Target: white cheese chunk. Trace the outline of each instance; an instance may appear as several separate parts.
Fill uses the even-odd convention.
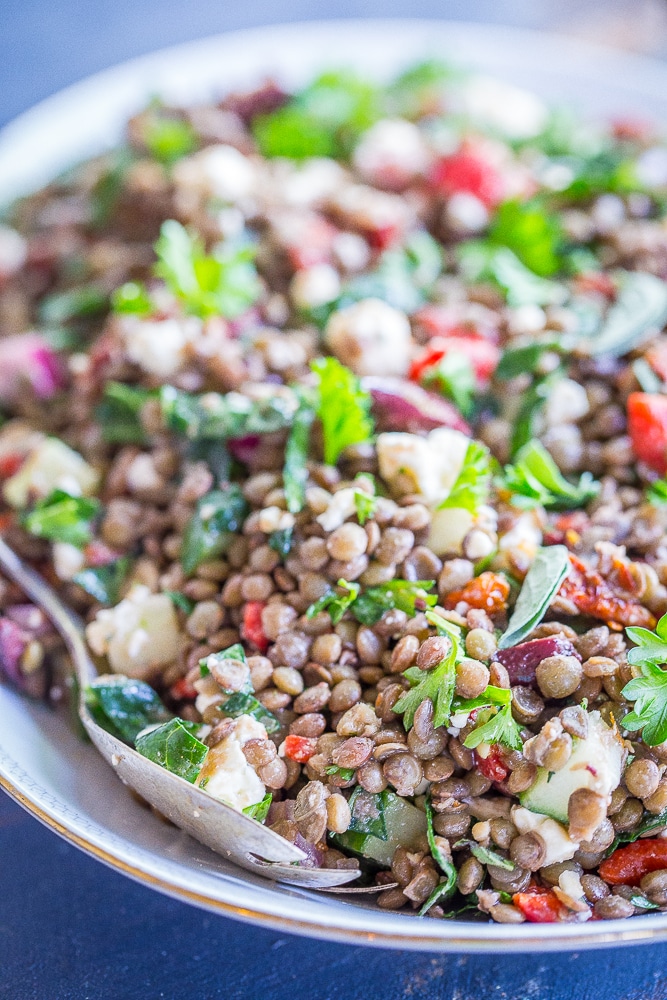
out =
[[[261,802],[265,794],[265,786],[243,754],[243,746],[248,740],[255,739],[267,740],[266,728],[249,715],[241,715],[236,719],[229,733],[217,744],[209,750],[196,782],[201,787],[205,789],[207,793],[240,811],[247,807]]]
[[[405,314],[379,299],[369,298],[334,312],[328,320],[325,331],[325,342],[341,362],[350,368],[358,375],[406,375],[409,366],[412,342],[410,324]]]
[[[519,833],[524,834],[532,831],[540,835],[546,846],[546,855],[542,866],[546,866],[573,858],[578,848],[578,842],[571,840],[565,827],[553,819],[545,815],[533,812],[521,806],[514,806],[511,811],[511,818]]]
[[[86,627],[86,638],[94,654],[107,656],[111,671],[135,678],[147,679],[159,669],[171,663],[180,653],[182,642],[177,616],[172,602],[166,594],[152,594],[147,587],[136,585],[126,598],[113,608],[98,611],[95,619]]]
[[[42,437],[38,439],[18,471],[5,482],[3,493],[5,500],[15,508],[25,508],[32,499],[40,499],[48,497],[54,490],[61,489],[75,496],[92,494],[97,484],[99,477],[97,471],[76,452],[59,439]]]
[[[65,581],[72,580],[75,575],[82,569],[85,563],[85,557],[83,551],[74,545],[64,542],[53,542],[52,551],[52,558],[56,574],[58,578]]]
[[[399,493],[419,493],[429,502],[441,501],[448,495],[462,468],[469,442],[468,438],[461,432],[447,428],[437,428],[426,437],[402,432],[391,432],[379,434],[377,442],[377,451],[381,476]]]
[[[353,164],[358,173],[369,183],[397,189],[404,187],[415,177],[425,172],[429,164],[430,156],[427,144],[420,130],[415,124],[402,119],[384,119],[377,122],[363,134],[353,154]]]
[[[221,144],[210,146],[192,156],[181,160],[174,166],[173,177],[176,187],[195,193],[203,198],[214,197],[226,202],[234,203],[247,197],[252,193],[257,183],[258,172],[255,163],[232,146]]]
[[[167,378],[175,374],[184,364],[186,348],[201,336],[202,330],[201,321],[194,317],[183,319],[147,320],[134,316],[125,316],[120,318],[117,328],[123,342],[126,354],[130,361],[138,365],[146,372],[159,378]]]

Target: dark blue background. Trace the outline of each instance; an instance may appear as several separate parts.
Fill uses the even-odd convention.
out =
[[[444,956],[383,951],[311,941],[256,928],[204,913],[132,883],[58,839],[0,792],[0,1000],[218,1000],[483,1000],[666,1000],[667,991],[667,945],[552,956]],[[662,54],[667,53],[667,23],[659,0],[610,0],[600,5],[564,0],[497,0],[404,3],[393,0],[273,0],[246,0],[232,8],[222,0],[25,0],[0,0],[0,124],[63,85],[121,60],[161,46],[231,28],[320,17],[379,16],[440,16],[570,30],[613,41],[621,39]]]

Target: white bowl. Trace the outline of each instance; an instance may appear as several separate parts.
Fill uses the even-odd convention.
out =
[[[0,133],[0,204],[43,183],[71,164],[117,142],[126,118],[155,93],[188,103],[253,83],[270,73],[289,84],[298,84],[323,67],[349,64],[380,79],[421,58],[440,56],[530,88],[550,101],[575,103],[588,112],[617,115],[632,114],[667,119],[667,65],[536,32],[455,22],[399,20],[315,22],[236,32],[165,50],[106,71],[55,95],[21,116]],[[630,920],[550,925],[502,925],[426,919],[381,910],[373,903],[347,902],[333,896],[281,886],[242,872],[137,804],[88,742],[82,742],[67,721],[43,705],[28,702],[6,687],[0,687],[0,786],[50,828],[95,857],[144,884],[204,908],[285,931],[361,944],[435,951],[558,950],[667,939],[667,914],[649,915]]]

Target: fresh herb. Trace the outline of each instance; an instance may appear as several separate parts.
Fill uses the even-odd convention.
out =
[[[654,506],[663,506],[667,505],[667,478],[664,477],[655,481],[648,486],[646,490],[646,500]]]
[[[174,606],[185,614],[189,616],[193,611],[196,603],[180,591],[168,590],[162,591],[172,602]]]
[[[136,738],[135,747],[138,752],[160,766],[193,784],[201,770],[205,758],[208,752],[208,747],[193,735],[181,719],[175,718],[167,723],[140,733]]]
[[[167,385],[160,388],[159,397],[163,418],[168,428],[192,441],[211,441],[218,442],[222,439],[232,439],[269,433],[291,426],[294,416],[295,408],[293,399],[284,393],[253,401],[242,393],[232,392],[227,394],[207,393],[200,395],[191,394]]]
[[[139,733],[148,727],[162,724],[172,719],[172,713],[168,711],[153,688],[144,682],[119,675],[110,675],[95,679],[86,690],[85,695],[87,707],[97,722],[114,735],[132,746]]]
[[[326,72],[296,95],[284,106],[269,114],[256,117],[251,126],[261,154],[266,157],[285,157],[298,160],[314,157],[340,158],[349,155],[359,135],[380,116],[379,95],[375,87],[348,71]]]
[[[351,821],[348,830],[354,833],[373,836],[383,841],[387,841],[388,835],[385,814],[385,810],[389,800],[387,791],[374,794],[367,792],[360,786],[356,786],[348,801],[351,814]]]
[[[537,554],[525,578],[507,628],[499,640],[499,648],[504,649],[516,645],[539,624],[568,573],[570,564],[568,551],[565,546],[557,545],[539,549]]]
[[[310,365],[318,380],[318,397],[317,414],[322,424],[324,444],[324,462],[329,465],[334,465],[343,451],[351,445],[369,442],[373,434],[374,427],[370,412],[371,401],[370,395],[361,388],[358,378],[335,358],[327,357],[316,360]]]
[[[650,901],[644,895],[637,893],[630,897],[630,901],[634,906],[647,911],[660,909],[659,905]]]
[[[220,489],[212,491],[201,498],[197,503],[194,513],[183,534],[181,554],[181,563],[186,574],[190,575],[201,563],[216,557],[225,552],[232,540],[234,534],[240,530],[248,512],[249,508],[241,489],[237,484],[228,484]]]
[[[550,454],[538,440],[533,439],[520,449],[513,464],[505,468],[502,483],[503,487],[512,493],[511,505],[525,509],[530,509],[538,505],[551,509],[567,510],[583,506],[596,496],[599,491],[599,485],[588,471],[583,473],[578,484],[572,484],[566,480]]]
[[[375,494],[375,484],[372,476],[364,474],[360,474],[357,478],[357,482],[363,480],[370,483],[371,493],[359,488],[355,488],[354,493],[354,500],[355,508],[359,524],[363,526],[370,519],[374,516],[378,498]]]
[[[528,344],[506,347],[493,376],[502,381],[513,379],[521,375],[537,373],[541,366],[545,353],[555,351],[560,352],[560,342],[552,339],[546,339],[542,341],[532,341]]]
[[[537,418],[550,394],[555,383],[560,379],[562,374],[560,368],[555,371],[534,378],[522,397],[512,430],[510,445],[510,452],[512,457],[535,436],[535,426]]]
[[[473,412],[477,384],[473,366],[469,358],[462,352],[454,350],[447,353],[440,361],[426,369],[421,379],[422,384],[427,388],[435,389],[446,398],[451,400],[464,417],[469,417]]]
[[[244,648],[240,643],[236,643],[231,646],[221,651],[207,655],[205,658],[199,660],[200,673],[203,678],[211,674],[210,665],[211,660],[218,665],[227,660],[237,661],[244,665],[247,665],[247,660]],[[247,679],[240,691],[241,694],[252,694],[254,690],[248,673]],[[231,691],[225,693],[232,695]]]
[[[121,590],[130,573],[132,562],[130,556],[124,556],[102,566],[84,568],[74,576],[72,582],[80,587],[102,605],[113,606],[119,602]]]
[[[192,126],[188,121],[170,114],[164,109],[157,107],[148,111],[146,120],[143,126],[143,141],[148,151],[154,159],[167,166],[171,166],[180,159],[194,152],[198,144],[197,135]]]
[[[403,715],[403,723],[406,731],[412,727],[416,710],[426,699],[430,699],[434,707],[433,724],[436,729],[449,721],[456,680],[456,665],[462,655],[460,642],[461,638],[461,629],[436,615],[438,619],[438,629],[441,635],[447,635],[451,641],[450,650],[435,668],[428,671],[423,671],[417,667],[410,667],[403,675],[413,685],[409,691],[405,692],[394,706],[395,713]]]
[[[663,615],[657,623],[655,632],[641,627],[630,627],[626,629],[627,636],[637,645],[628,651],[627,658],[629,663],[639,668],[641,675],[630,680],[623,689],[622,694],[628,701],[634,702],[633,710],[623,718],[621,724],[624,729],[631,731],[642,729],[642,739],[647,745],[652,746],[662,743],[667,737],[667,673],[658,665],[667,663],[667,615]]]
[[[96,499],[80,496],[73,496],[59,489],[51,493],[48,497],[37,502],[34,508],[22,517],[22,525],[32,535],[52,541],[67,543],[80,548],[86,545],[91,537],[91,523],[100,511],[100,503]]]
[[[387,89],[387,98],[390,112],[404,117],[417,119],[426,114],[432,114],[441,107],[444,86],[461,76],[461,72],[439,60],[432,59],[418,64],[403,72]]]
[[[109,300],[107,294],[95,285],[87,285],[55,293],[44,298],[39,307],[39,321],[46,326],[63,326],[75,320],[87,318],[99,315],[107,309]]]
[[[333,625],[338,624],[347,610],[359,596],[360,588],[357,583],[349,583],[341,578],[336,585],[347,592],[342,596],[331,589],[309,607],[306,612],[306,618],[311,619],[323,611],[328,611]]]
[[[609,857],[622,844],[627,843],[631,843],[648,834],[659,831],[667,826],[667,809],[658,815],[650,815],[642,820],[641,824],[630,831],[622,831],[617,833],[612,843],[605,853],[605,857]]]
[[[528,269],[540,277],[547,278],[558,272],[561,267],[560,255],[563,238],[561,228],[556,217],[548,213],[540,202],[511,200],[500,205],[489,232],[489,240],[510,249]]]
[[[324,769],[326,775],[335,775],[345,782],[350,781],[354,776],[355,772],[355,768],[347,768],[336,765],[331,765]]]
[[[437,604],[437,596],[426,593],[435,586],[435,581],[408,581],[399,579],[368,588],[351,604],[351,612],[361,624],[372,625],[379,621],[386,611],[396,608],[411,616],[415,615],[418,611],[433,607]]]
[[[439,505],[438,509],[453,508],[462,508],[474,514],[487,502],[491,479],[491,460],[488,448],[479,441],[471,440],[468,445],[461,470],[447,498]]]
[[[424,916],[437,901],[450,899],[456,890],[457,882],[457,869],[443,848],[443,844],[449,846],[447,841],[435,834],[433,826],[433,811],[429,795],[424,802],[427,821],[427,835],[429,847],[432,855],[445,877],[427,899],[419,911],[419,916]]]
[[[236,718],[243,715],[249,715],[264,726],[268,733],[277,733],[281,728],[280,723],[274,714],[264,707],[254,695],[242,692],[235,692],[218,709],[225,717]]]
[[[260,802],[247,806],[242,809],[243,813],[258,822],[263,823],[267,816],[273,800],[272,794],[269,790]]]
[[[291,550],[293,542],[293,527],[289,527],[284,529],[278,529],[270,534],[268,542],[270,548],[277,553],[284,559],[288,556]]]
[[[461,246],[458,252],[459,265],[464,278],[468,283],[488,282],[497,287],[504,295],[508,304],[515,307],[532,304],[540,306],[563,303],[567,297],[567,289],[560,283],[539,276],[524,265],[514,252],[506,247],[497,247],[478,241],[469,241]]]
[[[100,229],[106,226],[114,212],[122,191],[128,171],[135,161],[134,156],[129,149],[120,149],[110,157],[104,170],[91,191],[90,202],[91,224],[96,229]]]
[[[454,849],[459,849],[468,848],[473,856],[482,864],[498,867],[508,871],[513,871],[516,865],[510,860],[472,840],[462,839],[453,845]]]
[[[315,415],[314,409],[306,399],[302,398],[293,419],[286,445],[283,472],[283,480],[287,509],[292,513],[297,513],[301,511],[305,502],[305,493],[308,476],[307,462],[311,431]]]
[[[164,280],[172,293],[181,302],[188,313],[202,317],[218,315],[233,319],[248,309],[258,298],[260,287],[254,263],[254,248],[246,246],[236,250],[218,246],[213,255],[207,255],[200,240],[192,235],[178,222],[172,219],[164,222],[155,249],[158,259],[154,272]]]
[[[425,231],[419,231],[408,236],[404,246],[399,249],[385,250],[380,256],[373,270],[353,277],[345,282],[334,308],[340,308],[367,298],[377,298],[408,314],[412,314],[426,302],[443,267],[443,257],[440,245]],[[328,315],[331,311],[333,305],[326,311]]]
[[[116,314],[123,315],[133,315],[145,317],[151,314],[154,307],[150,297],[144,285],[136,282],[127,282],[118,288],[112,293],[111,300],[112,311]]]
[[[602,324],[590,339],[577,342],[577,349],[594,356],[606,355],[619,357],[634,349],[657,330],[661,329],[667,319],[667,282],[648,272],[617,272],[616,279],[619,290],[614,304],[610,307]]]
[[[142,409],[149,400],[156,398],[156,393],[150,390],[117,382],[108,382],[105,386],[102,400],[95,412],[96,421],[100,424],[104,441],[114,444],[146,444],[148,436],[141,422]]]
[[[511,692],[507,689],[503,704],[488,710],[480,710],[476,720],[478,723],[465,739],[464,744],[468,749],[474,749],[483,744],[499,744],[511,749],[522,750],[523,742],[521,738],[521,728],[513,718],[511,710]],[[498,704],[501,700],[498,693],[493,700]],[[504,689],[494,689],[499,692]]]

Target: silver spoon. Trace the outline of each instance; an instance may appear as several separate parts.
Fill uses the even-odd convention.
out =
[[[303,851],[273,831],[149,760],[99,726],[89,712],[85,698],[86,689],[98,674],[87,648],[81,623],[77,615],[64,605],[56,593],[41,576],[25,565],[9,546],[0,538],[0,567],[48,617],[62,637],[71,656],[79,688],[78,714],[94,745],[124,783],[177,826],[237,865],[268,878],[308,888],[330,888],[352,881],[361,875],[359,869],[328,869],[301,867],[297,864],[308,857]]]

